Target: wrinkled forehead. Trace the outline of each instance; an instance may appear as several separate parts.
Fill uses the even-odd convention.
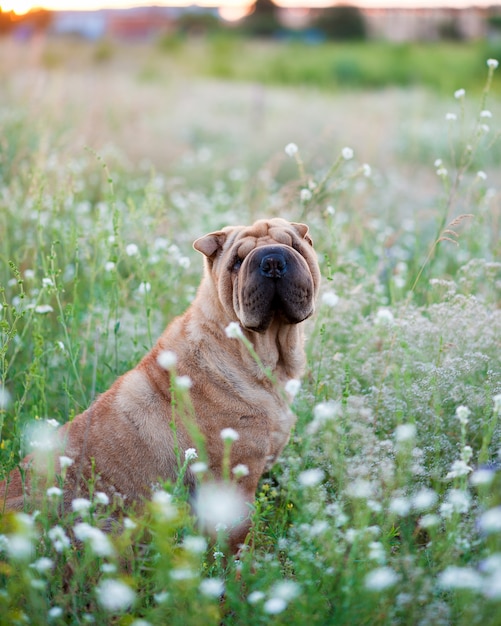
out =
[[[263,220],[250,226],[237,229],[228,237],[227,244],[228,248],[233,248],[241,256],[245,256],[251,252],[254,248],[267,245],[281,244],[283,245],[292,246],[294,239],[299,238],[293,228],[287,225],[277,225]]]

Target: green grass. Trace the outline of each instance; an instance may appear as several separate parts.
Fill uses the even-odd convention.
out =
[[[228,223],[245,223],[262,216],[277,215],[309,223],[321,264],[323,283],[317,314],[307,327],[308,370],[293,406],[299,420],[283,456],[259,486],[249,549],[237,564],[204,540],[188,508],[186,493],[172,485],[140,516],[125,519],[123,532],[102,536],[97,529],[116,507],[96,493],[89,508],[57,516],[57,494],[48,495],[37,514],[5,515],[0,519],[0,624],[271,624],[442,624],[495,626],[501,622],[501,529],[500,464],[501,364],[499,358],[501,276],[500,209],[497,184],[499,109],[489,94],[440,97],[422,90],[321,94],[301,90],[264,88],[174,77],[144,81],[140,67],[163,67],[163,56],[138,49],[97,69],[87,57],[75,68],[12,65],[16,72],[2,67],[5,89],[0,96],[0,436],[0,479],[15,467],[35,436],[27,425],[68,421],[143,356],[169,320],[188,306],[201,275],[201,257],[190,248],[195,237]],[[293,140],[300,146],[296,158],[285,155],[284,146]],[[457,121],[444,122],[446,112],[455,112]],[[481,110],[492,110],[493,119],[479,116]],[[69,541],[74,531],[84,542]]]

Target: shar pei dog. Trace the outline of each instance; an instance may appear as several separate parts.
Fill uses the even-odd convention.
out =
[[[193,245],[205,258],[204,276],[194,301],[185,313],[170,323],[153,348],[136,367],[123,375],[86,410],[56,431],[58,444],[52,460],[55,474],[61,474],[59,454],[74,460],[64,473],[62,507],[70,507],[73,498],[88,495],[89,480],[99,490],[109,495],[120,494],[127,505],[139,505],[151,496],[156,484],[177,480],[187,450],[203,442],[208,478],[223,489],[224,459],[229,463],[226,474],[233,477],[235,492],[246,505],[229,530],[230,548],[235,551],[244,540],[250,527],[249,504],[253,502],[260,477],[275,462],[288,440],[294,420],[285,383],[301,376],[305,364],[303,322],[313,314],[320,278],[318,263],[306,225],[274,218],[256,221],[252,226],[230,226],[197,239]],[[0,486],[0,510],[21,510],[34,495],[37,469],[32,457],[28,455]],[[173,409],[173,375],[188,377],[191,384],[185,412]],[[203,484],[185,463],[184,481],[195,499]],[[175,355],[175,370],[165,365],[165,355]],[[231,451],[227,449],[222,431],[232,435]],[[242,471],[230,474],[237,465]]]

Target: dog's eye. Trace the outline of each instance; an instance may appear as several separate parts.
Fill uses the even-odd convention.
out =
[[[232,269],[233,271],[237,271],[239,270],[241,265],[242,265],[243,259],[236,257],[233,262]]]

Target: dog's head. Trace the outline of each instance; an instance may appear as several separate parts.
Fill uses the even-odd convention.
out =
[[[312,315],[320,279],[317,259],[306,224],[292,223],[278,217],[267,220],[260,220],[249,226],[228,227],[200,238],[194,242],[194,248],[205,255],[207,271],[217,290],[220,301],[231,320],[237,319],[245,329],[260,332],[266,331],[274,319],[279,319],[282,323],[297,324]]]

